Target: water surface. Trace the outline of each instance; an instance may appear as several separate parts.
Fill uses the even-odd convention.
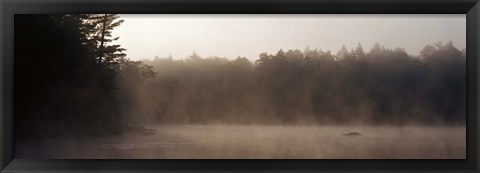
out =
[[[92,139],[67,139],[45,140],[41,142],[17,142],[15,153],[15,158],[54,159],[466,159],[466,127],[445,127],[415,126],[393,127],[384,126],[380,127],[364,126],[281,126],[247,125],[160,125],[148,127],[156,130],[152,135],[138,133]],[[359,133],[355,135],[344,135],[352,132]]]

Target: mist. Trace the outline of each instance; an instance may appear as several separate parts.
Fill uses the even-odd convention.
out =
[[[255,58],[242,56],[219,56],[192,51],[190,55],[180,57],[166,56],[140,60],[127,54],[127,49],[114,32],[125,20],[117,14],[61,14],[55,15],[15,15],[14,109],[15,147],[15,158],[28,159],[466,159],[466,49],[450,40],[436,40],[420,46],[416,45],[417,52],[408,51],[399,44],[391,46],[378,43],[363,45],[361,39],[352,46],[350,42],[333,50],[331,45],[324,47],[299,47],[274,44],[279,40],[271,39],[268,47],[277,46],[274,50],[256,52]],[[454,33],[455,38],[462,40],[465,35]],[[221,51],[221,46],[209,51]],[[246,52],[237,51],[238,55]]]
[[[466,108],[465,104],[466,96],[466,57],[450,42],[426,46],[419,57],[408,55],[403,48],[390,49],[378,44],[366,52],[360,44],[354,49],[343,48],[333,55],[330,51],[312,50],[280,50],[275,53],[260,53],[258,61],[252,62],[242,56],[232,60],[219,57],[202,57],[196,53],[182,60],[175,60],[171,58],[160,58],[142,61],[147,65],[152,66],[156,76],[149,79],[132,90],[131,97],[137,100],[129,106],[129,114],[138,121],[147,123],[184,124],[309,124],[372,125],[382,124],[397,125],[420,124],[436,125],[441,124],[460,125],[465,123]]]

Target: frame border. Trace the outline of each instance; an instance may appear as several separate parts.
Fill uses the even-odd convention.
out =
[[[0,51],[1,57],[0,88],[0,125],[0,172],[81,172],[85,171],[106,172],[110,171],[121,172],[165,172],[169,171],[186,172],[215,172],[220,171],[243,172],[275,172],[279,171],[304,172],[370,172],[374,171],[391,172],[479,172],[479,157],[480,153],[479,144],[479,129],[480,121],[478,117],[479,97],[478,87],[480,83],[478,79],[480,72],[478,59],[480,42],[480,5],[479,0],[435,0],[435,2],[427,0],[283,0],[175,0],[106,0],[102,1],[88,0],[0,0],[1,19],[0,24]],[[467,129],[467,160],[461,160],[383,160],[379,159],[355,160],[336,160],[330,159],[309,160],[305,159],[293,160],[282,159],[276,160],[247,159],[243,160],[222,160],[218,159],[204,160],[163,160],[159,159],[145,160],[122,159],[118,160],[97,159],[71,160],[30,160],[13,158],[13,57],[13,34],[14,14],[61,14],[64,13],[101,13],[142,14],[155,13],[178,14],[453,14],[466,14],[467,26]]]

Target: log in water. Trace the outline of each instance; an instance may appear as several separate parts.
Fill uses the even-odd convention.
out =
[[[77,139],[45,140],[41,142],[17,142],[15,156],[16,158],[51,159],[466,159],[466,127],[433,127],[411,126],[400,127],[338,126],[283,126],[231,125],[160,125],[149,127],[156,130],[154,135],[133,134],[93,139]]]

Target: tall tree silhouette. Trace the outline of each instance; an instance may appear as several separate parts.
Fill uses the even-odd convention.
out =
[[[119,19],[119,16],[116,14],[91,14],[86,17],[87,25],[88,26],[93,28],[89,34],[91,39],[96,47],[96,56],[98,63],[102,63],[106,65],[112,64],[117,58],[126,56],[126,54],[122,53],[125,49],[120,47],[120,45],[109,45],[111,42],[119,39],[119,37],[112,37],[111,33],[113,29],[121,25],[124,21],[123,19]]]
[[[85,136],[95,136],[121,133],[128,129],[122,116],[120,106],[118,102],[119,95],[117,91],[118,86],[117,81],[119,72],[113,64],[120,57],[124,57],[123,50],[119,45],[112,45],[106,44],[119,38],[111,38],[111,30],[121,24],[123,20],[118,20],[118,15],[74,14],[67,14],[63,15],[15,15],[15,57],[14,104],[16,135],[19,139],[46,138],[68,136],[80,137]],[[151,76],[150,68],[144,67],[140,71],[145,76]],[[103,53],[100,64],[98,61],[100,48],[103,41]]]

